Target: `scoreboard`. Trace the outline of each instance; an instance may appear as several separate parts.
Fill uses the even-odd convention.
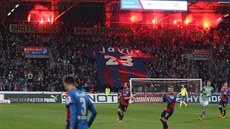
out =
[[[121,0],[121,9],[124,10],[160,10],[183,11],[187,11],[188,7],[188,2],[194,2],[198,0]],[[230,0],[199,0],[199,2],[217,2],[230,3]]]
[[[174,10],[187,11],[187,1],[185,0],[121,0],[121,9],[128,10]]]

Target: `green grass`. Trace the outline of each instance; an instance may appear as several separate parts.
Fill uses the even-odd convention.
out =
[[[65,106],[61,104],[12,104],[6,105],[0,104],[0,129],[65,129]],[[91,129],[162,129],[161,123],[158,118],[165,107],[165,104],[131,104],[127,112],[123,123],[116,123],[117,116],[116,111],[118,105],[112,104],[96,104],[98,115]],[[201,121],[197,121],[200,111],[200,104],[193,104],[186,108],[176,109],[172,117],[170,118],[168,123],[171,129],[230,129],[230,116],[227,116],[224,120],[218,117],[219,114],[218,105],[210,105],[207,109],[207,118]]]

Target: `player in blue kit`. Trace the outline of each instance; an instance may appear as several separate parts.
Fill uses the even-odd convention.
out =
[[[167,124],[167,121],[172,114],[173,114],[175,106],[177,96],[174,92],[174,90],[173,86],[172,86],[168,88],[168,92],[170,92],[166,95],[167,94],[163,93],[163,101],[167,103],[167,107],[166,108],[162,113],[160,118],[160,122],[161,121],[163,125],[163,129],[170,129]]]
[[[67,125],[66,129],[89,129],[89,128],[92,124],[96,116],[96,110],[93,104],[90,100],[86,93],[77,89],[76,88],[75,80],[74,77],[70,76],[68,76],[64,78],[63,82],[65,87],[67,91],[66,99],[67,115]],[[88,110],[90,110],[91,114],[89,121],[87,116],[88,114]]]

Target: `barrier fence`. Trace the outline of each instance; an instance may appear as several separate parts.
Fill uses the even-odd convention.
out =
[[[65,103],[65,92],[0,92],[0,103]],[[138,93],[133,100],[134,103],[162,103],[163,101],[162,94],[160,93]],[[108,94],[94,94],[88,93],[87,95],[89,96],[90,100],[94,103],[99,103],[97,104],[104,103],[118,103],[118,96],[116,93],[107,95]],[[200,103],[200,94],[194,93],[190,93],[187,99],[186,98],[186,102],[191,103]],[[219,103],[221,98],[219,93],[215,93],[211,96],[210,101],[210,103],[216,104]],[[180,99],[178,97],[177,101],[178,103]]]

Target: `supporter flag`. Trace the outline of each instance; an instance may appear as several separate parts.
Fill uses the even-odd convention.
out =
[[[101,47],[103,48],[87,49],[86,54],[90,57],[95,59],[97,63],[98,73],[99,71],[99,76],[101,84],[108,84],[111,86],[120,87],[131,78],[147,78],[148,74],[145,67],[145,63],[147,62],[151,62],[151,57],[144,53],[139,50],[134,50],[123,48],[107,48]]]

